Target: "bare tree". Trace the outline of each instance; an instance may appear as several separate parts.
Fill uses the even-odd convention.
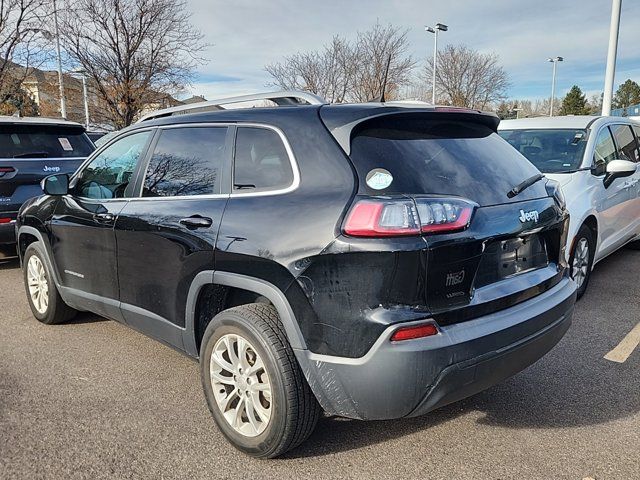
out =
[[[0,103],[5,103],[14,96],[24,96],[21,83],[30,73],[33,67],[39,66],[47,57],[47,52],[43,45],[43,38],[41,34],[44,30],[43,26],[48,14],[46,7],[49,3],[45,0],[0,0]]]
[[[486,109],[498,103],[506,98],[506,92],[510,84],[507,73],[499,63],[499,57],[494,54],[484,54],[463,45],[459,46],[447,45],[442,51],[438,52],[436,77],[437,93],[438,101],[446,104],[481,109]],[[433,72],[433,62],[428,60],[422,76],[423,83],[431,84]]]
[[[389,62],[389,68],[386,87],[386,96],[392,98],[397,95],[400,87],[409,84],[409,76],[416,62],[407,53],[408,47],[407,32],[391,25],[384,26],[377,24],[369,30],[358,33],[355,41],[351,42],[339,36],[335,36],[330,44],[317,51],[302,52],[286,57],[282,61],[267,65],[265,69],[273,78],[271,85],[286,89],[303,89],[322,96],[329,101],[337,103],[348,101],[365,101],[380,97],[382,93],[387,65]]]
[[[130,125],[144,109],[160,104],[167,96],[180,90],[188,83],[197,64],[203,61],[197,56],[205,47],[202,34],[190,24],[190,15],[186,10],[186,0],[73,0],[62,20],[61,33],[65,48],[72,60],[85,71],[98,99],[104,106],[110,121],[118,128]]]
[[[410,74],[416,63],[407,53],[408,47],[407,32],[391,25],[383,26],[376,24],[371,30],[359,33],[355,47],[355,57],[358,65],[355,81],[352,92],[352,99],[356,101],[366,101],[378,98],[382,95],[385,78],[387,82],[385,90],[387,98],[396,98],[401,87],[408,84],[410,80]],[[388,75],[385,74],[389,64]]]
[[[322,96],[330,101],[339,103],[344,101],[353,84],[356,66],[351,45],[339,36],[335,36],[330,44],[319,51],[301,52],[285,58],[282,62],[270,64],[265,67],[266,71],[273,77],[273,85],[285,89],[305,90]]]

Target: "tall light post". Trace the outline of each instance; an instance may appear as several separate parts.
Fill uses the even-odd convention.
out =
[[[88,99],[88,92],[87,87],[86,76],[87,72],[84,69],[80,68],[73,71],[75,74],[81,77],[83,92],[83,96],[85,119],[85,125],[88,130],[90,123],[90,119]]]
[[[602,111],[602,115],[611,115],[611,106],[613,95],[614,82],[616,61],[621,9],[622,0],[612,0],[612,9],[610,27],[609,45],[608,50],[603,100]]]
[[[444,32],[448,30],[448,26],[440,23],[438,23],[433,27],[425,26],[425,31],[434,34],[434,52],[433,56],[432,89],[432,104],[435,105],[436,101],[436,79],[437,57],[437,50],[438,32],[440,31]]]
[[[556,77],[556,73],[557,63],[564,61],[563,57],[558,56],[553,58],[548,58],[548,62],[553,62],[552,85],[551,92],[550,105],[549,116],[553,116],[553,111],[555,96]]]
[[[55,36],[57,52],[58,70],[59,83],[60,103],[61,115],[63,118],[67,118],[66,103],[65,98],[63,78],[62,65],[61,55],[60,38],[59,32],[57,11],[56,0],[53,0],[54,18]]]

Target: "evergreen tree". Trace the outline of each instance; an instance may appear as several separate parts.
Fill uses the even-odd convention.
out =
[[[586,115],[590,113],[590,110],[588,106],[586,97],[578,86],[574,85],[563,99],[560,111],[560,115]]]
[[[634,81],[633,82],[630,78],[620,85],[614,96],[612,103],[613,108],[625,108],[634,105],[640,104],[640,85]]]

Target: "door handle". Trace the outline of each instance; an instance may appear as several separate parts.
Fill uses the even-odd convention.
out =
[[[110,213],[97,213],[93,215],[94,220],[99,223],[106,224],[112,223],[116,216]]]
[[[203,217],[198,215],[195,215],[190,217],[184,218],[179,221],[179,223],[191,229],[202,228],[207,228],[211,226],[213,222],[212,218],[207,217]]]

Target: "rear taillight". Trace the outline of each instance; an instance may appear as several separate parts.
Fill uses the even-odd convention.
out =
[[[420,229],[414,202],[410,200],[360,200],[353,206],[345,222],[344,231],[347,235],[367,237],[415,235],[420,233]]]
[[[0,166],[0,177],[2,177],[8,173],[11,173],[15,171],[16,170],[12,167],[8,166],[9,167],[4,167]]]
[[[386,198],[378,198],[359,200],[353,206],[348,215],[343,228],[345,234],[358,237],[377,237],[418,235],[422,233],[442,233],[463,230],[468,227],[476,204],[467,200],[447,197],[437,198],[423,198],[409,199],[405,198],[400,199]]]
[[[0,218],[0,224],[7,224],[12,222],[13,220],[12,218],[8,218],[4,217],[5,218]]]
[[[437,327],[432,323],[427,323],[425,324],[415,325],[406,327],[402,327],[396,330],[391,337],[390,340],[394,342],[422,338],[435,335],[438,333]]]

